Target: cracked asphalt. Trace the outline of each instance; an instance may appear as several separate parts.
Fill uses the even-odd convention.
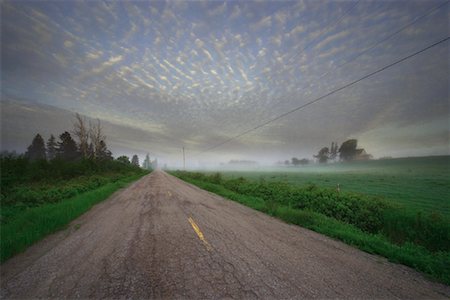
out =
[[[71,223],[68,229],[51,235],[5,263],[1,267],[1,298],[166,298],[175,299],[236,298],[240,299],[259,298],[279,299],[284,298],[395,298],[432,299],[450,297],[450,287],[428,280],[421,274],[405,266],[389,263],[386,259],[365,253],[342,243],[298,226],[290,225],[241,205],[197,188],[161,171],[154,172],[114,195]]]

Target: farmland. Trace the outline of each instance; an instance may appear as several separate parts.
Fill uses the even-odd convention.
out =
[[[252,180],[279,181],[299,186],[314,184],[320,187],[336,188],[338,183],[342,191],[348,191],[381,197],[393,203],[398,203],[405,207],[430,212],[435,211],[450,217],[450,156],[438,156],[434,157],[405,158],[362,162],[339,163],[324,165],[311,165],[302,167],[264,168],[252,171],[227,171],[221,172],[224,178],[234,178],[241,177]]]

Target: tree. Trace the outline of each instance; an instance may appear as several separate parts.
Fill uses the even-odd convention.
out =
[[[290,161],[289,160],[285,160],[284,163],[285,165],[289,165],[290,163]]]
[[[37,134],[33,139],[31,145],[27,148],[26,157],[30,159],[31,160],[45,160],[46,158],[46,153],[45,144],[44,140],[40,134]]]
[[[137,154],[133,155],[131,162],[131,164],[136,166],[139,167],[140,167],[139,159],[137,155],[135,155]]]
[[[67,132],[65,132],[59,136],[60,141],[56,144],[58,144],[57,151],[57,157],[62,159],[65,160],[74,160],[80,157],[80,153],[78,152],[78,148],[75,141],[74,141],[69,132],[65,131]]]
[[[106,144],[103,140],[101,140],[98,147],[97,152],[96,150],[97,159],[102,160],[113,160],[111,151],[108,150]]]
[[[318,159],[319,163],[326,163],[328,161],[329,157],[329,152],[330,152],[328,147],[323,147],[323,148],[319,150],[318,154],[314,156],[314,157]]]
[[[94,159],[94,147],[92,141],[90,144],[89,142],[88,153],[88,158],[93,159]]]
[[[94,123],[90,123],[89,135],[90,135],[91,142],[93,145],[94,152],[93,155],[94,159],[95,159],[102,154],[101,153],[103,146],[101,143],[102,141],[104,142],[106,138],[102,131],[103,131],[101,124],[99,119],[97,119],[97,122],[93,124]]]
[[[89,155],[88,150],[89,152],[89,130],[86,125],[86,119],[77,113],[76,114],[75,116],[76,120],[73,125],[74,129],[73,134],[77,137],[79,144],[78,143],[79,150],[83,158],[87,158]]]
[[[332,160],[335,160],[337,156],[338,152],[338,146],[337,142],[332,142],[330,150],[330,157],[328,157]]]
[[[127,164],[130,164],[130,161],[128,156],[123,155],[119,157],[118,156],[117,161]]]
[[[150,158],[148,153],[147,152],[145,159],[143,163],[143,168],[149,170],[151,169],[151,163]]]
[[[354,159],[354,158],[357,153],[357,140],[355,139],[349,139],[343,143],[339,149],[339,155],[341,160],[345,161],[349,161]]]
[[[305,158],[304,158],[300,160],[300,165],[305,165],[309,164],[309,160]]]
[[[56,157],[57,151],[57,145],[56,140],[53,134],[52,134],[48,140],[47,143],[47,158],[48,160],[52,160]]]
[[[294,157],[291,159],[291,161],[292,165],[296,166],[300,164],[300,160],[298,158]]]

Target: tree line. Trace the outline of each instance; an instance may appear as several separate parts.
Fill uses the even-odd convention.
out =
[[[59,135],[58,141],[52,133],[46,143],[43,137],[38,133],[33,139],[30,145],[25,153],[25,157],[31,160],[52,160],[57,159],[67,161],[74,161],[82,159],[88,159],[98,161],[109,161],[114,160],[112,153],[108,148],[105,141],[106,140],[101,123],[98,119],[94,122],[89,122],[83,117],[77,113],[75,119],[72,132],[66,131]],[[139,158],[135,153],[130,161],[129,157],[124,155],[118,157],[116,160],[125,164],[129,164],[140,167]],[[148,153],[143,166],[144,169],[151,169],[152,165]]]
[[[372,158],[372,155],[368,154],[363,148],[357,148],[357,139],[350,139],[342,143],[340,148],[337,142],[332,142],[330,147],[325,146],[320,149],[317,154],[312,156],[320,163],[326,163],[331,160],[335,162],[338,158],[341,161],[368,160]],[[290,165],[296,166],[309,164],[311,162],[308,158],[299,159],[294,157],[290,160],[285,160],[284,163],[279,161],[279,164]]]

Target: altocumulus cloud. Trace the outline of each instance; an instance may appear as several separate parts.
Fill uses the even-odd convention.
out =
[[[391,38],[381,42],[386,37],[445,1],[380,2],[376,1],[344,2],[307,0],[299,2],[288,1],[156,2],[67,2],[3,1],[1,21],[2,97],[2,148],[23,151],[33,135],[28,129],[57,134],[62,126],[70,126],[69,122],[57,122],[48,116],[54,114],[56,119],[66,120],[70,112],[79,112],[93,118],[101,118],[108,126],[110,143],[116,154],[148,151],[170,162],[177,161],[180,147],[186,146],[191,154],[221,142],[428,45],[448,35],[448,3]],[[449,97],[448,92],[448,42],[432,49],[351,88],[346,89],[300,111],[202,155],[202,161],[215,161],[235,158],[271,161],[293,156],[310,156],[321,147],[333,141],[341,142],[350,137],[359,138],[375,156],[448,154]]]

